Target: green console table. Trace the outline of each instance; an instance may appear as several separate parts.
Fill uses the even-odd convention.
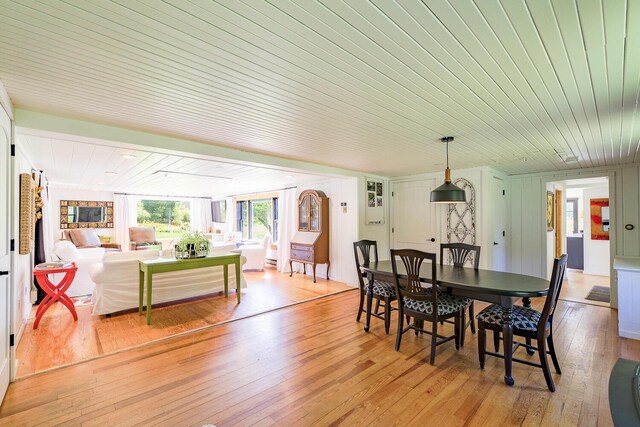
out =
[[[139,261],[139,312],[141,316],[143,312],[144,296],[144,286],[146,278],[146,295],[147,299],[146,308],[146,320],[148,325],[151,325],[152,286],[153,274],[177,271],[218,266],[223,266],[224,278],[224,295],[228,298],[228,266],[235,263],[236,291],[237,303],[241,303],[240,257],[240,253],[228,253],[228,254],[192,259],[161,258]]]

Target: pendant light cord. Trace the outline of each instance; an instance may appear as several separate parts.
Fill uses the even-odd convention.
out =
[[[446,167],[449,168],[449,164],[448,149],[449,140],[447,138],[446,145]]]

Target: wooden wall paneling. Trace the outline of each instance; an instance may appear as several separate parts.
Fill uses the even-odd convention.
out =
[[[526,246],[528,254],[527,254],[531,261],[531,268],[527,274],[536,275],[540,275],[539,271],[546,271],[546,262],[545,253],[543,245],[547,245],[545,236],[546,230],[545,220],[546,204],[546,187],[542,177],[534,177],[532,180],[532,187],[534,190],[532,194],[526,194],[526,200],[531,202],[530,211],[532,215],[530,222],[527,226],[530,226],[533,234],[531,244]],[[537,271],[536,264],[541,270]],[[545,275],[540,277],[547,277]]]
[[[623,204],[622,209],[623,215],[622,228],[624,229],[623,240],[623,254],[626,256],[640,256],[640,182],[639,169],[637,168],[624,168],[622,171],[622,194]],[[627,224],[633,224],[634,230],[627,230],[623,228]]]
[[[521,178],[510,180],[511,186],[511,195],[510,199],[511,213],[510,221],[511,225],[510,264],[510,271],[516,273],[522,273],[522,268],[523,228],[523,211],[522,207],[523,199],[523,195],[522,191],[523,187],[523,179]]]

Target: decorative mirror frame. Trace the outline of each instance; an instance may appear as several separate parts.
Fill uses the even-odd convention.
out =
[[[60,228],[63,229],[92,228],[113,228],[113,202],[109,201],[91,201],[69,200],[60,200]],[[105,207],[107,211],[106,222],[94,222],[72,223],[68,223],[67,219],[68,217],[68,207]]]
[[[447,215],[447,241],[450,243],[464,243],[476,245],[476,210],[475,206],[476,200],[475,189],[472,183],[466,179],[459,178],[454,181],[454,184],[467,192],[467,203],[452,203],[448,204]],[[473,253],[468,256],[466,261],[472,265],[474,262],[474,255]],[[449,251],[449,263],[453,262]]]

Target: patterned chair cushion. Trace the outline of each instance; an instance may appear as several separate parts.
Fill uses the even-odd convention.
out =
[[[374,280],[373,289],[373,294],[383,297],[396,297],[395,286],[391,283]],[[365,284],[364,288],[365,292],[369,292],[369,282],[365,280]]]
[[[515,329],[531,331],[536,331],[538,322],[541,317],[541,313],[533,309],[520,306],[513,306],[514,327]],[[480,321],[501,326],[502,326],[502,306],[495,304],[493,304],[480,312],[476,317]]]
[[[461,310],[467,307],[473,301],[468,298],[454,296],[444,293],[438,293],[438,316],[447,315]],[[431,315],[433,314],[433,305],[431,301],[414,300],[410,298],[404,298],[404,307],[411,310]]]

